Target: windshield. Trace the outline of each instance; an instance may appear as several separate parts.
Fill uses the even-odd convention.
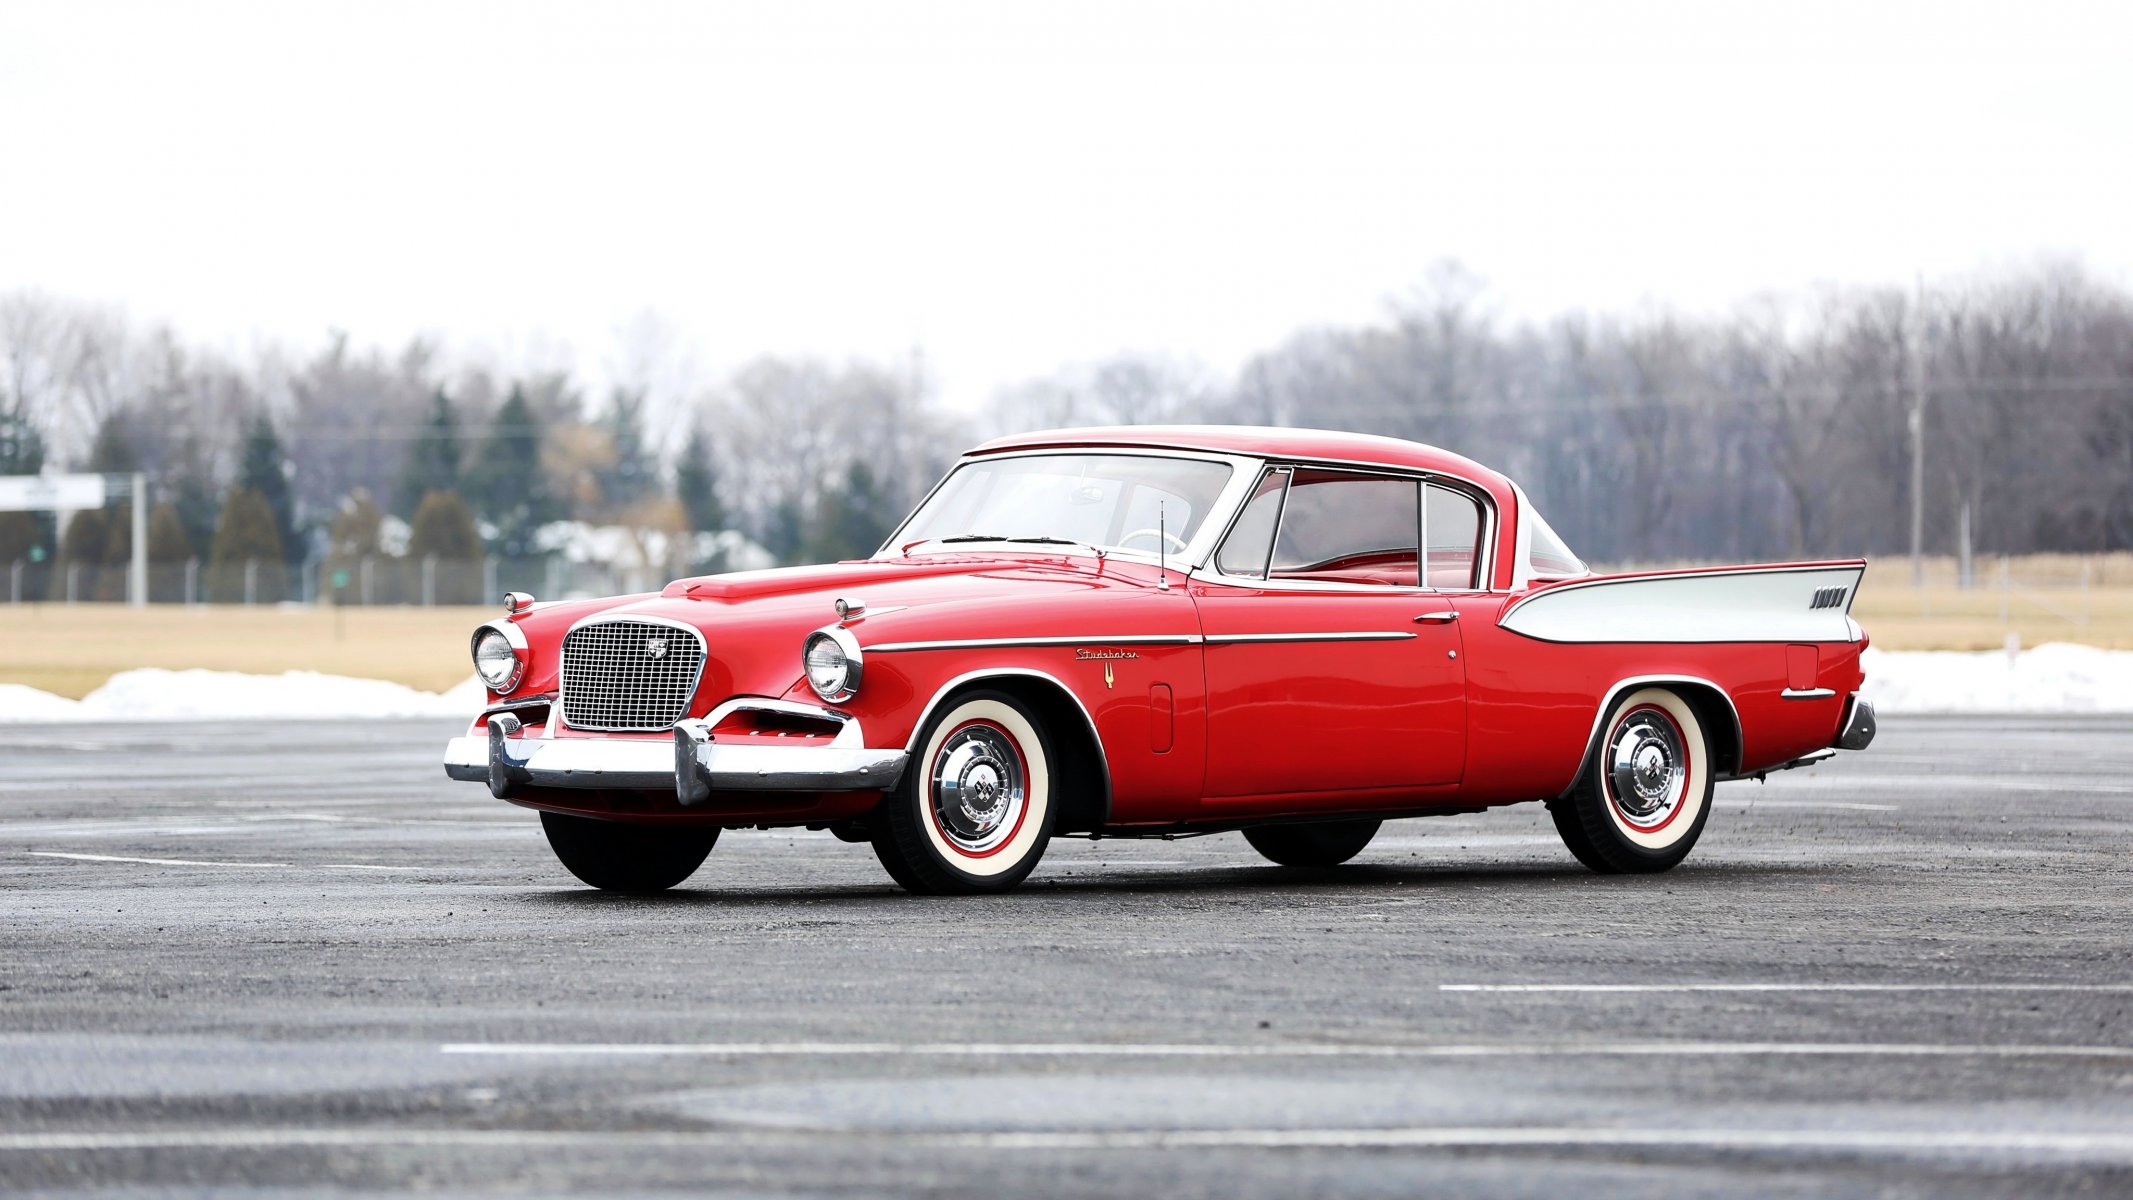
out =
[[[916,548],[913,543],[951,541],[976,548],[1022,540],[1081,542],[1095,548],[1178,554],[1193,539],[1233,473],[1231,465],[1218,462],[1126,454],[1071,453],[974,460],[959,465],[896,535],[896,546]]]

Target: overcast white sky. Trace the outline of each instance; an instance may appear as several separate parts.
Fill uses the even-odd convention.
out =
[[[894,356],[920,344],[949,403],[972,408],[998,385],[1126,348],[1174,352],[1222,370],[1306,324],[1368,320],[1445,256],[1482,275],[1507,317],[1660,304],[1711,310],[1761,290],[1933,278],[2069,255],[2121,285],[2133,278],[2133,23],[2125,5],[1971,4],[1238,3],[878,4],[85,3],[11,0],[0,8],[0,285],[105,301],[238,351],[267,336],[313,347],[331,327],[386,345],[425,331],[521,365],[611,360],[616,329],[648,310],[673,323],[704,373],[764,351]]]

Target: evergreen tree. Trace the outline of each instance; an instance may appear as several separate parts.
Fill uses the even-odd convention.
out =
[[[27,417],[16,413],[0,413],[0,475],[20,475],[37,474],[43,469],[45,451],[42,436]]]
[[[644,444],[642,417],[646,397],[643,392],[617,388],[612,392],[610,409],[601,422],[613,448],[613,462],[597,473],[603,501],[610,511],[620,510],[636,503],[652,492],[656,484],[656,467]]]
[[[727,515],[718,493],[718,481],[714,457],[708,437],[700,427],[692,430],[676,468],[676,490],[689,528],[695,532],[712,533],[723,531],[727,526]]]
[[[171,503],[157,505],[151,514],[148,532],[147,555],[150,577],[150,600],[157,602],[177,602],[183,600],[183,567],[193,556],[192,547],[176,509]]]
[[[436,490],[424,498],[411,523],[408,550],[410,560],[431,557],[450,562],[475,562],[483,558],[483,548],[471,511],[456,493]]]
[[[22,512],[0,512],[0,570],[9,569],[14,562],[49,556],[48,541],[35,518],[37,514]]]
[[[100,508],[75,512],[69,521],[61,543],[61,559],[65,562],[93,565],[102,561],[108,534],[108,524],[105,513]]]
[[[174,494],[172,502],[186,541],[196,556],[202,549],[211,547],[220,518],[220,497],[210,481],[196,474],[188,473],[178,477],[168,488]]]
[[[765,522],[760,542],[779,563],[789,564],[795,561],[805,541],[805,522],[797,499],[789,497],[778,502],[770,511]]]
[[[91,473],[114,474],[130,474],[142,470],[142,462],[129,420],[123,413],[112,413],[99,424],[85,469]]]
[[[261,602],[280,601],[285,591],[284,553],[272,508],[267,499],[257,492],[241,486],[232,489],[222,507],[221,520],[214,538],[210,562],[210,595],[217,603],[243,602],[245,595],[244,577],[247,563],[258,563],[256,599]]]
[[[459,420],[452,402],[442,389],[433,394],[431,413],[411,450],[395,496],[395,512],[409,517],[432,491],[456,492],[461,486],[462,453]]]
[[[813,561],[834,561],[864,557],[876,551],[892,529],[886,503],[868,465],[854,460],[847,469],[842,486],[826,491],[819,505],[814,526],[806,546],[806,556]]]
[[[476,511],[496,529],[494,550],[505,557],[522,558],[538,554],[536,534],[540,526],[556,518],[557,507],[547,491],[541,461],[541,429],[522,388],[516,385],[497,412],[480,458],[467,473],[466,488]]]
[[[383,515],[367,490],[358,488],[344,500],[329,529],[329,560],[342,565],[378,555]]]
[[[302,548],[296,533],[287,459],[270,418],[261,412],[246,433],[237,489],[253,493],[265,503],[271,515],[278,546],[277,561],[296,562],[302,559]]]
[[[423,499],[411,523],[408,551],[410,571],[433,570],[434,600],[444,604],[481,602],[483,546],[471,512],[456,492],[434,491]],[[434,558],[434,564],[425,569],[423,562]]]
[[[52,517],[49,513],[0,512],[0,568],[18,561],[42,561],[50,558],[56,541]],[[11,412],[0,412],[0,475],[33,475],[41,472],[44,462],[43,438],[27,417]]]

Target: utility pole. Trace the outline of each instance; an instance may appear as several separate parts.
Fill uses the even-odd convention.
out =
[[[148,520],[147,516],[148,494],[146,474],[137,472],[131,476],[131,548],[129,568],[129,604],[136,608],[146,606],[148,599],[147,542]]]
[[[1923,587],[1922,543],[1923,521],[1925,373],[1925,362],[1923,346],[1926,324],[1924,314],[1924,290],[1922,275],[1918,278],[1916,299],[1907,339],[1909,384],[1912,403],[1908,421],[1911,443],[1911,481],[1910,553],[1914,588]]]

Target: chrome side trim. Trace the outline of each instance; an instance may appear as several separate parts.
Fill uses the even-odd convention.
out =
[[[1402,631],[1339,631],[1335,632],[1312,632],[1206,635],[1204,641],[1208,644],[1309,642],[1367,642],[1416,639],[1417,633]]]
[[[871,653],[888,653],[929,650],[1016,647],[1149,645],[1189,645],[1198,643],[1203,639],[1197,634],[1125,636],[1088,635],[1011,638],[961,639],[883,643],[865,647]]]
[[[1737,707],[1728,692],[1711,680],[1687,675],[1651,675],[1625,678],[1613,684],[1604,695],[1598,707],[1575,775],[1556,798],[1566,797],[1576,785],[1592,755],[1601,733],[1601,727],[1617,699],[1625,690],[1650,684],[1691,684],[1709,688],[1724,699],[1731,716],[1736,745],[1745,748],[1743,731]]]
[[[1112,781],[1107,749],[1094,723],[1093,718],[1080,696],[1055,676],[1035,669],[1016,667],[1004,667],[966,672],[947,681],[930,698],[914,724],[905,749],[907,755],[917,755],[918,740],[936,711],[948,695],[969,683],[988,678],[1033,678],[1050,684],[1070,699],[1082,717],[1087,731],[1097,750],[1097,766],[1102,782],[1103,802],[1098,824],[1108,823],[1111,815]]]
[[[1833,689],[1817,688],[1801,689],[1787,688],[1780,693],[1782,698],[1791,700],[1828,698],[1836,695]]]

